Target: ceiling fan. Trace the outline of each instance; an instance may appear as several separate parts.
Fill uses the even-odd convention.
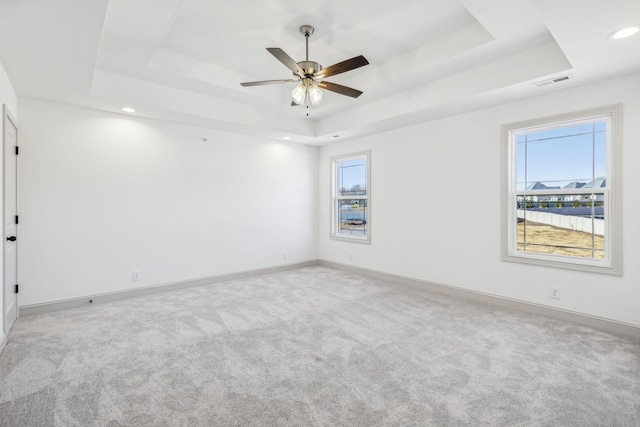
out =
[[[349,87],[325,81],[324,78],[343,73],[370,64],[367,60],[361,55],[324,68],[319,63],[309,60],[309,37],[314,33],[314,27],[309,25],[302,25],[299,32],[306,38],[306,61],[297,62],[280,48],[266,48],[271,54],[293,72],[295,78],[291,79],[256,81],[241,83],[244,87],[286,83],[301,83],[292,90],[292,106],[307,104],[317,105],[322,100],[323,94],[321,88],[343,95],[358,98],[363,92]]]

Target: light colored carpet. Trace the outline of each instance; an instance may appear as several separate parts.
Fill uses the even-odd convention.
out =
[[[280,273],[23,318],[16,323],[0,362],[0,422],[2,426],[443,426],[640,426],[640,342],[584,327],[514,311],[505,310],[324,267],[311,267]]]

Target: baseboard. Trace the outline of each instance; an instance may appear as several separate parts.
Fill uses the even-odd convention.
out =
[[[70,299],[31,305],[19,307],[19,316],[26,316],[74,308],[90,304],[102,303],[115,301],[163,292],[217,283],[231,280],[240,279],[316,265],[319,264],[317,260],[249,270],[195,279],[145,287],[122,291],[93,295]]]
[[[435,292],[443,293],[505,308],[518,310],[555,319],[574,323],[617,334],[640,338],[640,325],[633,324],[599,317],[577,312],[542,305],[481,292],[464,289],[452,286],[379,271],[325,260],[319,260],[318,265],[330,267],[361,274],[378,279],[390,281]]]
[[[90,304],[90,299],[94,303],[101,303],[181,289],[262,275],[316,265],[331,267],[401,284],[460,297],[505,308],[518,310],[534,314],[591,327],[612,333],[640,338],[640,325],[617,321],[568,310],[561,309],[476,291],[468,290],[452,286],[350,265],[324,260],[312,260],[304,262],[238,272],[190,280],[152,286],[123,291],[87,296],[79,298],[25,306],[19,308],[19,316],[27,316],[78,307]],[[7,341],[6,336],[2,332],[0,344],[0,352],[6,345]]]
[[[7,344],[7,337],[5,333],[4,332],[0,332],[0,355],[2,355],[2,353]]]

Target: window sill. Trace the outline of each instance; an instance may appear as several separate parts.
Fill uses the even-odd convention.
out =
[[[357,243],[364,244],[370,244],[370,239],[367,235],[367,237],[358,237],[354,236],[352,237],[337,235],[333,235],[333,234],[329,237],[333,240],[334,240]]]
[[[548,267],[594,273],[622,276],[622,266],[609,264],[603,261],[579,260],[568,257],[564,258],[556,256],[548,257],[543,255],[523,254],[503,254],[502,259],[503,261],[527,264]]]

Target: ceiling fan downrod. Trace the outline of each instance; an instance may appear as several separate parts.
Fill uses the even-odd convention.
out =
[[[314,30],[314,27],[310,25],[304,25],[299,28],[301,34],[305,37],[306,43],[306,61],[309,61],[309,36],[313,34]]]
[[[314,32],[314,27],[310,25],[304,25],[299,28],[300,33],[305,37],[306,51],[306,57],[305,61],[298,62],[297,64],[304,74],[300,76],[303,80],[306,78],[313,78],[314,74],[322,70],[322,66],[318,63],[314,61],[309,61],[309,38]]]

